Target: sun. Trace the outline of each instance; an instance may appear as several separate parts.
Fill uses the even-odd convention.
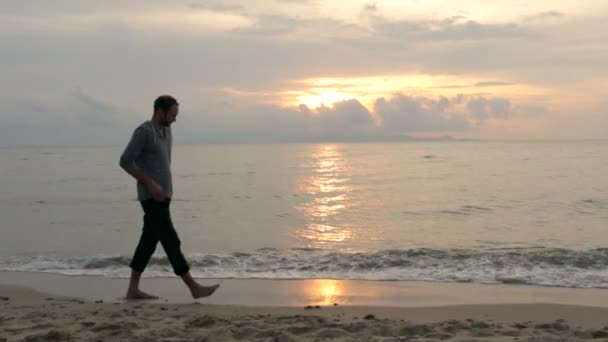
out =
[[[335,103],[343,101],[351,100],[356,98],[356,96],[351,94],[346,93],[333,89],[323,89],[322,91],[318,91],[308,92],[299,96],[297,100],[298,104],[303,104],[310,108],[318,108],[323,106],[332,107]]]

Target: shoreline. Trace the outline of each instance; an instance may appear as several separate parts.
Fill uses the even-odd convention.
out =
[[[563,341],[608,340],[608,301],[605,290],[537,288],[533,286],[372,282],[312,280],[300,281],[283,281],[223,280],[221,289],[211,297],[199,300],[188,299],[179,279],[143,279],[143,288],[166,298],[154,301],[126,301],[121,298],[127,279],[0,272],[0,341],[179,341],[275,341],[286,342],[309,341],[396,341],[412,339],[416,341]],[[212,282],[206,278],[202,283]]]
[[[426,307],[393,307],[331,306],[308,310],[296,307],[244,306],[202,304],[201,301],[189,304],[158,303],[137,301],[133,302],[117,302],[91,301],[52,295],[21,286],[0,285],[0,341],[201,341],[271,341],[288,342],[311,341],[401,341],[410,340],[430,342],[443,341],[473,342],[488,341],[580,341],[608,339],[608,308],[551,304],[521,304],[465,305]]]
[[[216,305],[302,307],[308,305],[335,305],[390,307],[427,307],[453,305],[529,304],[536,303],[604,307],[608,308],[608,289],[582,289],[512,284],[490,284],[390,281],[344,280],[322,279],[296,280],[244,279],[197,279],[202,284],[221,284],[218,292],[203,302]],[[81,276],[63,275],[40,272],[0,272],[0,285],[8,285],[28,287],[38,291],[55,295],[74,297],[86,300],[103,300],[107,302],[123,302],[128,279],[97,276]],[[192,303],[193,300],[178,277],[168,278],[142,278],[142,289],[162,297],[156,302],[171,303]]]

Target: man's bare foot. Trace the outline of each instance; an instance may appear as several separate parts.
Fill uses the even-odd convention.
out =
[[[138,289],[133,290],[129,289],[127,292],[126,298],[129,300],[141,300],[154,299],[158,299],[159,297],[149,294],[146,293]]]
[[[196,286],[190,287],[191,294],[194,299],[200,298],[207,297],[211,295],[216,291],[219,286],[219,284],[214,285],[210,286],[202,286],[197,284]]]

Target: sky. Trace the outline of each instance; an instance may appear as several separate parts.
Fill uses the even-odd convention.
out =
[[[172,94],[180,103],[180,114],[172,129],[177,143],[227,143],[355,141],[383,140],[404,137],[444,137],[496,140],[541,139],[608,139],[608,0],[558,0],[386,0],[382,1],[268,0],[246,1],[218,0],[163,1],[3,0],[0,4],[0,25],[2,89],[0,93],[0,145],[81,145],[126,143],[135,127],[151,117],[153,100],[160,94]]]

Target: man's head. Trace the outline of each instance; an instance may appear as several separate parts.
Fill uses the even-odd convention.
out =
[[[179,111],[179,104],[175,98],[169,95],[160,95],[154,102],[154,116],[157,117],[158,123],[162,126],[168,127],[175,121]]]

